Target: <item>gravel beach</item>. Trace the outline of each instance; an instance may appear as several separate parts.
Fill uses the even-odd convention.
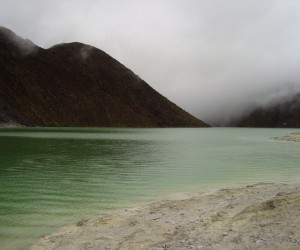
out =
[[[260,183],[238,188],[222,189],[217,191],[195,194],[184,194],[177,197],[136,208],[122,211],[116,214],[108,215],[101,218],[81,221],[75,225],[62,228],[55,233],[40,238],[38,242],[30,248],[34,250],[44,249],[79,249],[189,249],[300,249],[300,187],[283,184]]]
[[[276,140],[283,141],[298,142],[300,142],[300,133],[291,133],[291,134],[279,137],[275,137],[274,139]]]

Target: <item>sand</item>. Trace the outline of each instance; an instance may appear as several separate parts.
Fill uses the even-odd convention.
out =
[[[70,249],[74,250],[79,249],[174,249],[293,249],[300,249],[300,186],[282,184],[261,183],[253,185],[249,185],[244,187],[225,189],[203,193],[179,195],[176,199],[171,199],[149,204],[145,206],[122,211],[96,219],[80,221],[75,225],[62,228],[55,233],[43,237],[30,249],[34,250],[43,249]]]
[[[298,142],[300,142],[300,133],[291,133],[291,134],[279,137],[275,137],[274,139],[276,140],[283,141]]]

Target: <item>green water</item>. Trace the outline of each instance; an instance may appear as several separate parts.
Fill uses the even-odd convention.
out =
[[[296,129],[244,129],[222,128],[196,129],[111,129],[20,128],[16,129],[0,129],[0,249],[27,249],[39,236],[55,231],[58,227],[76,222],[81,219],[96,217],[116,210],[155,200],[172,193],[200,190],[204,188],[240,185],[262,181],[296,183],[300,183],[300,143],[274,141],[273,137],[300,131]]]

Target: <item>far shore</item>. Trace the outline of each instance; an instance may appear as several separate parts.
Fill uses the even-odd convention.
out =
[[[13,122],[8,122],[6,123],[0,123],[0,128],[13,128],[22,127],[24,126]]]
[[[300,133],[291,133],[291,134],[279,137],[275,137],[274,139],[276,140],[283,141],[300,142]]]
[[[55,233],[40,238],[38,242],[30,248],[34,250],[65,249],[126,249],[130,250],[147,249],[262,249],[300,249],[300,185],[294,185],[267,183],[259,183],[238,188],[222,189],[208,193],[190,194],[173,199],[165,200],[137,208],[124,210],[116,214],[108,215],[101,218],[80,221],[75,225],[62,228]]]

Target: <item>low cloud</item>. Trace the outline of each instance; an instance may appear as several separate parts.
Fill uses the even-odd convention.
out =
[[[80,49],[80,53],[79,51],[82,60],[85,61],[88,59],[92,52],[93,47],[88,45],[83,45]]]
[[[224,123],[245,110],[248,105],[272,98],[273,90],[289,81],[300,85],[300,74],[298,68],[300,64],[300,37],[299,33],[300,19],[300,1],[290,0],[253,0],[249,1],[233,0],[152,0],[119,0],[89,0],[85,1],[67,0],[40,1],[36,0],[5,0],[0,2],[0,24],[13,30],[22,37],[30,38],[41,47],[47,48],[59,43],[72,42],[77,41],[97,47],[114,57],[166,97],[194,115],[209,123]],[[83,60],[88,58],[89,50],[81,51]]]
[[[257,109],[267,109],[277,105],[285,103],[293,99],[296,95],[300,94],[300,85],[295,83],[284,83],[277,85],[272,85],[267,87],[263,87],[245,98],[234,98],[232,101],[228,100],[224,102],[225,107],[220,106],[215,112],[210,114],[207,118],[210,124],[216,126],[224,126],[233,125],[239,120],[244,117],[248,115],[253,111]]]
[[[5,34],[6,38],[15,46],[19,49],[19,53],[24,56],[34,53],[38,50],[38,47],[31,41],[27,39],[24,39],[17,35],[13,32],[5,28],[0,26],[0,29],[1,33]]]

